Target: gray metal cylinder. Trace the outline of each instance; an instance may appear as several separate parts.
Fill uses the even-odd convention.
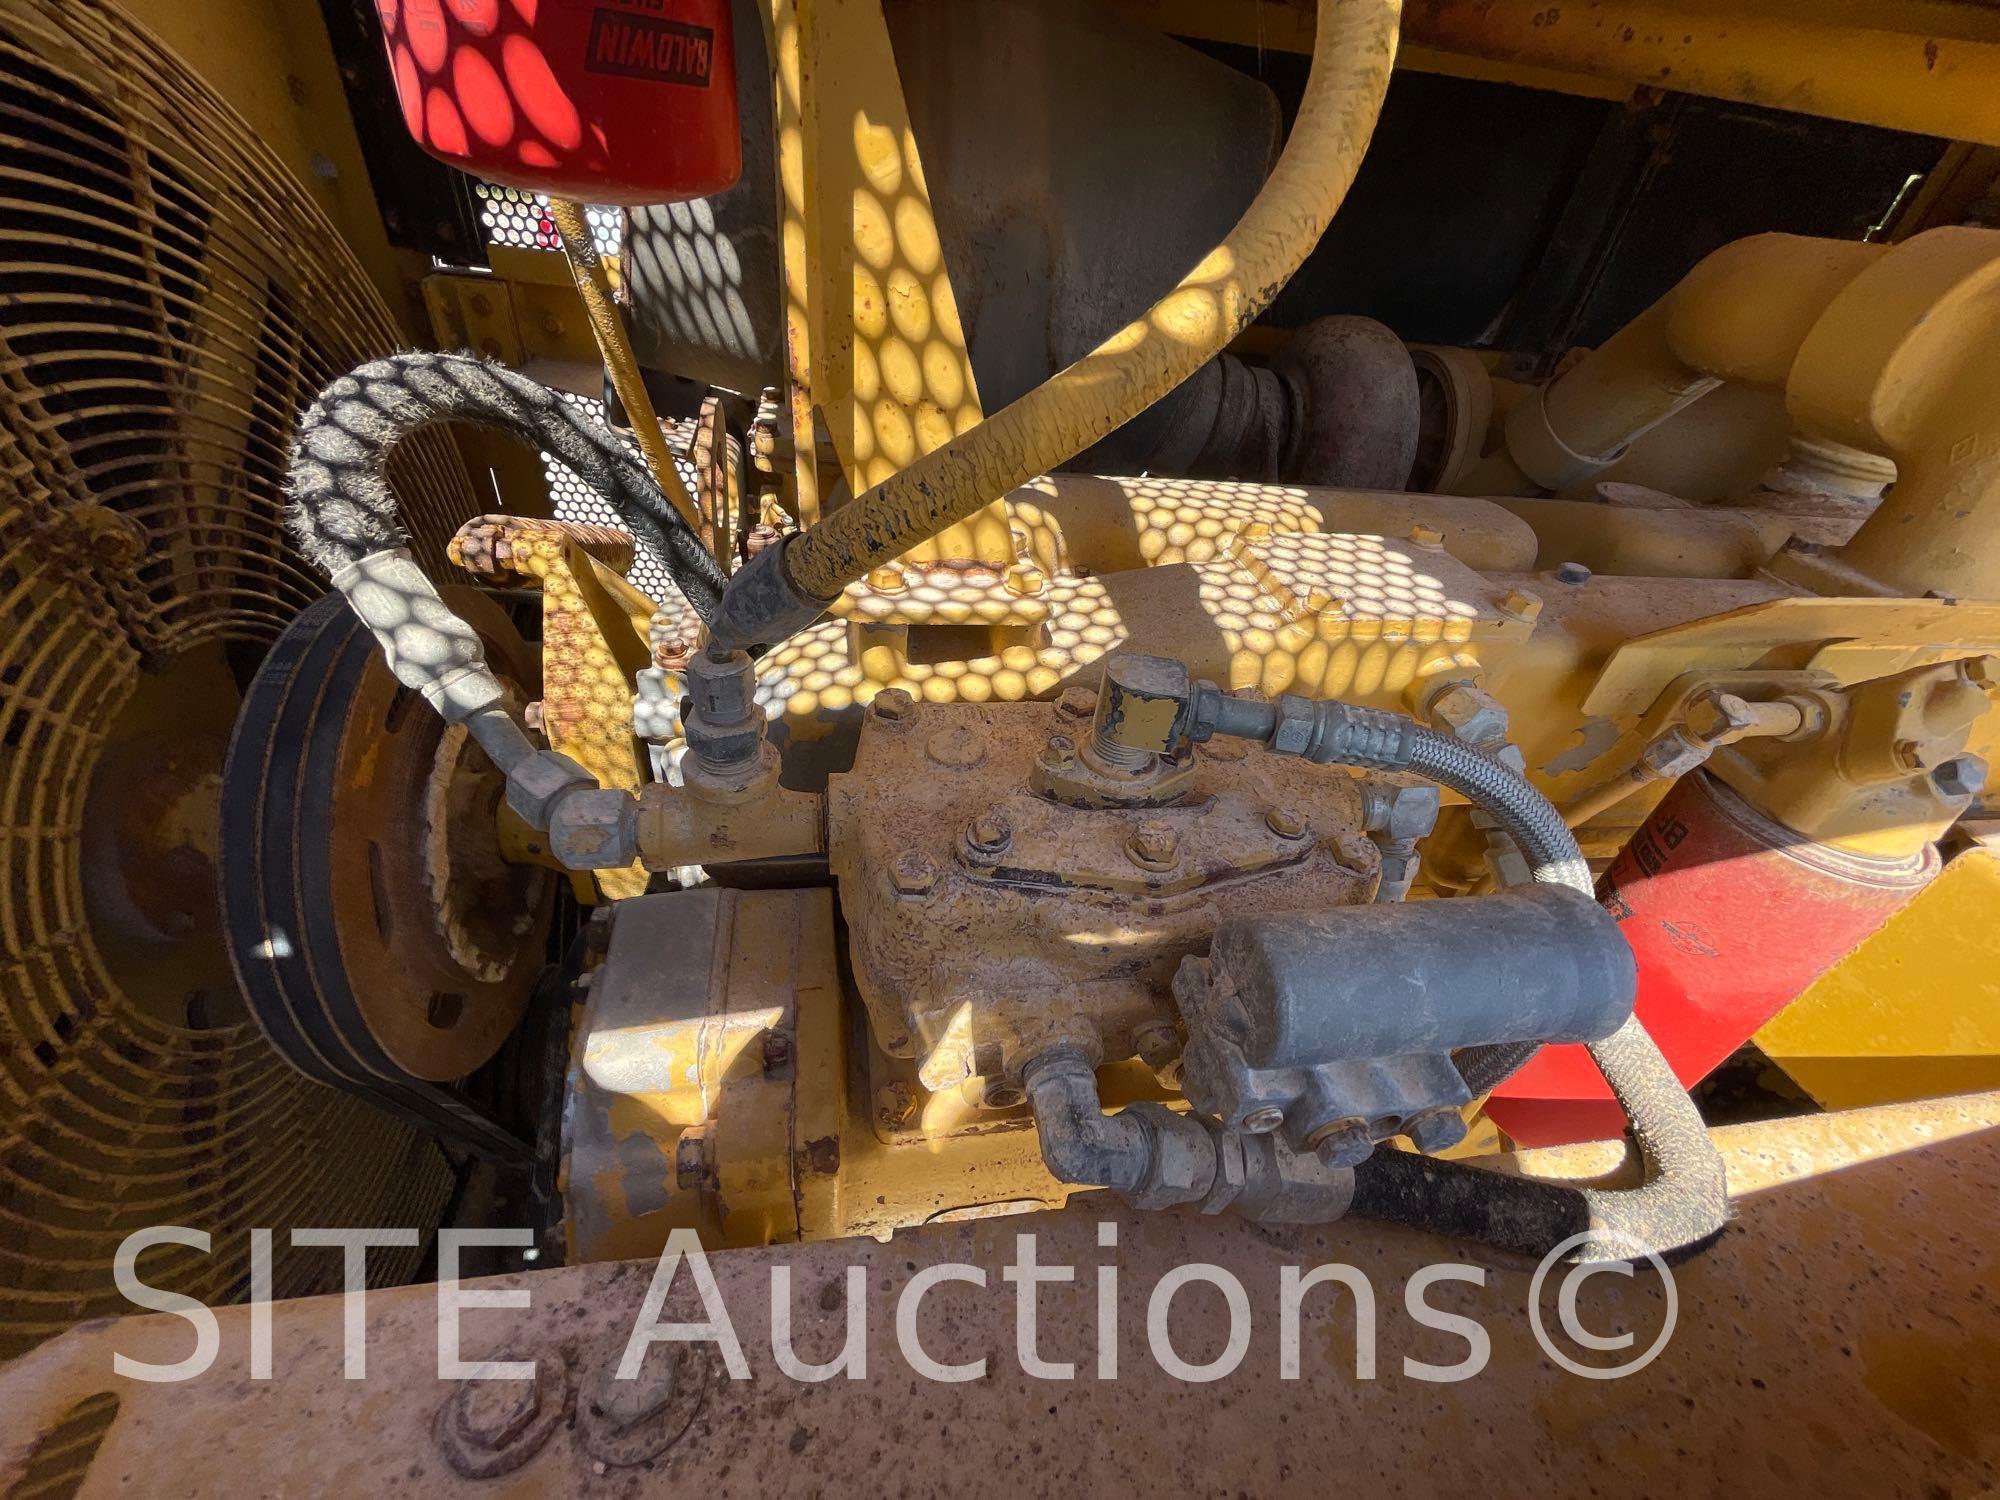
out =
[[[1589,896],[1564,886],[1538,885],[1496,895],[1407,904],[1345,907],[1322,914],[1232,921],[1218,929],[1210,955],[1211,983],[1232,989],[1231,1015],[1245,1061],[1253,1068],[1308,1067],[1338,1061],[1439,1053],[1458,1048],[1519,1040],[1582,1042],[1609,1036],[1633,1011],[1636,962],[1614,919]]]

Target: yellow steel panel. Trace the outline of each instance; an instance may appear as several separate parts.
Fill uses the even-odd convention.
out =
[[[1975,847],[1953,860],[1931,886],[1756,1034],[1757,1045],[1825,1106],[1840,1108],[2000,1087],[2000,922],[2000,852]]]

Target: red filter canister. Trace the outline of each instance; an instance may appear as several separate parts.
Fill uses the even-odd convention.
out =
[[[1683,1084],[1696,1084],[1793,999],[1909,902],[1940,869],[1933,845],[1905,860],[1869,858],[1813,841],[1766,816],[1709,773],[1698,771],[1682,778],[1628,843],[1599,884],[1600,901],[1616,916],[1638,962],[1636,1012]],[[1548,1046],[1495,1092],[1485,1108],[1496,1124],[1522,1145],[1537,1146],[1615,1137],[1624,1128],[1625,1116],[1582,1045]]]
[[[740,145],[730,10],[727,0],[376,0],[404,121],[420,146],[449,164],[485,179],[563,197],[605,203],[656,203],[706,196],[730,186],[740,174]]]

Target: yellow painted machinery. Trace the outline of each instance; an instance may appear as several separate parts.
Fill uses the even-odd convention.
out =
[[[1990,767],[2000,722],[2000,13],[1975,5],[1327,0],[671,0],[323,7],[301,33],[280,4],[0,0],[0,470],[0,1086],[0,1356],[125,1306],[110,1268],[131,1231],[170,1220],[211,1234],[214,1253],[147,1261],[149,1281],[216,1303],[274,1291],[250,1235],[273,1224],[417,1224],[368,1274],[403,1283],[438,1226],[528,1226],[527,1253],[572,1281],[694,1230],[707,1248],[748,1253],[1118,1201],[1128,1237],[1227,1212],[1284,1235],[1350,1218],[1386,1239],[1427,1229],[1496,1256],[1694,1254],[1725,1236],[1757,1154],[1719,1124],[1849,1138],[1825,1112],[1885,1104],[1918,1137],[1942,1096],[2000,1087]],[[111,1418],[67,1385],[54,1436],[0,1452],[30,1483],[73,1484]],[[1585,1143],[1625,1141],[1625,1177],[1538,1176]],[[333,1270],[287,1249],[277,1296],[333,1289]],[[601,1405],[543,1389],[514,1439]],[[442,1443],[456,1483],[500,1474],[461,1440]]]

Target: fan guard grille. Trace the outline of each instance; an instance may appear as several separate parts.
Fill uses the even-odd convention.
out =
[[[202,751],[177,748],[191,714],[157,686],[198,662],[213,680],[240,682],[267,642],[325,588],[284,541],[280,524],[286,451],[297,410],[330,378],[401,343],[391,316],[332,226],[244,120],[152,36],[114,7],[91,0],[0,0],[0,990],[0,1359],[83,1318],[128,1310],[112,1287],[111,1260],[124,1235],[141,1226],[180,1223],[212,1234],[212,1254],[154,1249],[140,1267],[146,1280],[216,1302],[245,1295],[251,1226],[434,1224],[452,1188],[449,1166],[431,1141],[346,1095],[304,1081],[276,1057],[230,993],[132,982],[128,966],[156,950],[103,915],[129,905],[100,845],[140,821],[161,825],[166,874],[202,857]],[[398,452],[398,487],[419,556],[442,577],[444,540],[479,506],[447,436],[425,433]],[[282,1231],[274,1289],[283,1297],[338,1285],[331,1254],[285,1255]],[[408,1279],[420,1250],[371,1253],[372,1280]]]

